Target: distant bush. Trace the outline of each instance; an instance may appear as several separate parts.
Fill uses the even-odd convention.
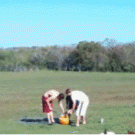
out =
[[[75,71],[85,71],[114,72],[135,72],[135,42],[124,44],[120,44],[114,40],[106,38],[103,42],[98,42],[90,41],[92,42],[83,41],[79,42],[76,47],[62,47],[54,46],[40,47],[34,46],[30,48],[30,47],[0,49],[0,71],[6,71],[17,72],[33,70],[38,70],[47,69],[54,70]]]

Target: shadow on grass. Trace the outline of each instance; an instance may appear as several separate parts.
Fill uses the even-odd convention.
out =
[[[20,122],[25,123],[48,123],[48,119],[47,118],[39,119],[35,119],[23,118],[25,119],[21,119]],[[59,124],[59,118],[54,118],[56,124]]]
[[[23,119],[21,119],[20,122],[26,124],[40,124],[47,123],[48,125],[48,119],[47,118],[39,119],[25,118]],[[59,122],[59,118],[54,118],[55,122],[55,124],[61,124]],[[70,126],[75,126],[74,122],[75,124],[75,122],[70,120],[69,123]]]

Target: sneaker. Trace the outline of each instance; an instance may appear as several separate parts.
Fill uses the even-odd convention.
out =
[[[76,124],[77,128],[79,125],[80,124]]]
[[[84,122],[83,120],[83,124],[86,124],[85,120]]]
[[[52,123],[55,123],[55,120],[53,120]]]
[[[48,123],[48,125],[53,125],[53,123]]]

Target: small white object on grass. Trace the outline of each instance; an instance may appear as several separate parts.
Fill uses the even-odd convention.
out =
[[[101,124],[103,124],[104,120],[105,119],[101,118]]]
[[[99,134],[102,135],[106,135],[104,134],[111,135],[115,135],[115,133],[111,131],[112,132],[109,132],[105,129],[103,133]]]
[[[115,133],[113,132],[107,132],[106,134],[108,135],[115,135]],[[102,133],[99,135],[106,135],[104,134],[106,133]]]

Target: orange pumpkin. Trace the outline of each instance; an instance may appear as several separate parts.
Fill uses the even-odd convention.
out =
[[[64,115],[66,116],[61,116],[59,119],[59,123],[63,125],[68,125],[69,123],[69,119],[68,115]]]

